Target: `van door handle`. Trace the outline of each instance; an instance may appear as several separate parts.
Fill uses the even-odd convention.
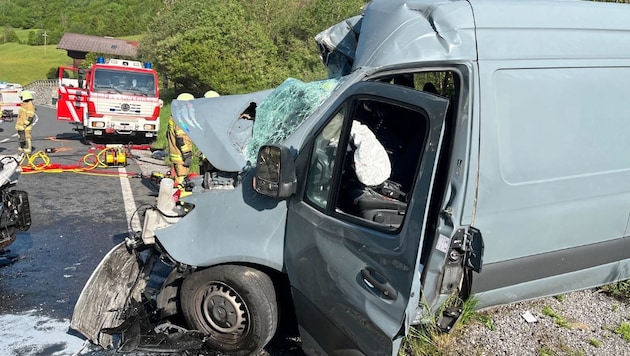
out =
[[[381,297],[393,300],[397,298],[398,293],[384,277],[378,273],[372,268],[366,267],[361,270],[361,275],[364,282],[369,288],[375,289],[381,292]]]

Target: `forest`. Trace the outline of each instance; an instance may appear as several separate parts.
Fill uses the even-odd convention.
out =
[[[43,2],[36,0],[0,0],[0,23],[3,27],[0,42],[21,42],[15,34],[15,29],[34,29],[24,44],[36,46],[45,44],[55,45],[66,32],[115,37],[140,36],[139,60],[150,61],[162,76],[168,77],[171,84],[196,94],[212,89],[222,94],[234,94],[275,87],[289,77],[307,81],[326,77],[314,36],[328,27],[350,16],[358,15],[367,0],[260,0],[254,1],[234,0],[50,0]]]

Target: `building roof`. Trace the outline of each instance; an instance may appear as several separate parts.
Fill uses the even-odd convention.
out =
[[[134,57],[137,55],[138,42],[119,39],[111,37],[106,37],[86,35],[73,33],[65,33],[57,46],[58,49],[81,52],[89,52],[103,54],[108,54],[121,56]]]

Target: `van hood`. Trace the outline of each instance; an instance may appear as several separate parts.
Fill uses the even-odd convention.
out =
[[[253,121],[240,118],[242,113],[253,103],[259,105],[273,91],[273,89],[240,95],[233,95],[211,98],[202,98],[189,101],[173,100],[171,108],[172,115],[176,124],[181,127],[214,167],[224,172],[239,172],[247,165],[246,148],[248,142],[252,135]]]

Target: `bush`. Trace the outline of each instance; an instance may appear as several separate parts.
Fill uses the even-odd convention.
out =
[[[57,79],[58,77],[58,73],[59,67],[52,67],[47,71],[46,78],[49,79]]]
[[[6,43],[11,42],[19,43],[19,39],[15,31],[12,27],[6,26],[3,29],[2,36],[1,41],[2,39],[2,43]]]
[[[29,32],[28,37],[27,44],[33,46],[45,45],[44,44],[43,30],[37,30]]]

